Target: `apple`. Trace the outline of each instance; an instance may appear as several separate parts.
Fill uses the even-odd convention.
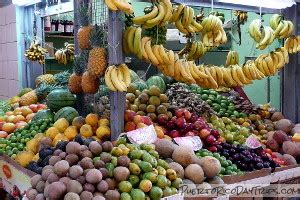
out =
[[[23,121],[18,121],[20,122],[16,123],[16,127],[17,129],[22,128],[27,125],[27,123]]]
[[[42,110],[47,108],[48,107],[44,104],[37,104],[37,106],[38,110]]]
[[[168,123],[167,121],[166,127],[168,130],[172,130],[176,128],[176,126],[175,121],[169,121]]]
[[[133,118],[133,122],[136,124],[144,122],[143,121],[142,116],[140,115],[135,115]]]
[[[205,139],[210,135],[210,131],[206,129],[202,129],[199,133],[200,134],[198,134],[201,139]]]
[[[181,136],[179,132],[177,130],[173,130],[169,132],[168,135],[173,138],[178,137],[180,137]]]
[[[186,122],[185,118],[184,117],[180,117],[178,118],[177,118],[175,122],[177,126],[177,127],[182,128]]]
[[[193,123],[196,121],[198,121],[196,120],[200,117],[196,114],[194,113],[191,115],[190,122]]]
[[[201,130],[205,128],[205,123],[202,121],[199,120],[195,121],[193,125],[196,130]]]
[[[215,143],[216,139],[214,136],[210,135],[208,135],[205,139],[205,143],[208,144],[212,145],[213,144]]]
[[[124,128],[125,132],[128,132],[136,129],[136,124],[134,122],[130,121],[131,122],[126,122]]]
[[[184,110],[184,116],[186,120],[190,120],[192,115],[191,112],[187,111],[189,110]]]
[[[195,133],[192,131],[190,131],[186,133],[185,136],[195,136]]]
[[[37,104],[31,104],[30,106],[29,104],[29,109],[31,109],[35,114],[38,110],[38,108]]]
[[[178,109],[175,111],[175,115],[178,119],[179,118],[184,116],[184,109]]]
[[[194,125],[191,123],[187,123],[186,126],[187,126],[186,129],[187,131],[191,131],[194,130]]]
[[[6,122],[2,122],[1,120],[0,125],[0,130],[1,132],[2,128],[5,123]]]
[[[171,118],[172,119],[170,120],[175,122],[177,118],[178,117],[174,116]]]
[[[167,124],[168,122],[168,116],[165,114],[160,114],[158,117],[157,121],[159,125],[163,125],[163,126]]]
[[[134,116],[138,115],[133,111],[131,110],[126,110],[125,113],[124,118],[126,122],[131,121],[133,121]]]
[[[142,116],[142,123],[147,124],[145,125],[149,125],[148,126],[153,124],[151,118],[147,116]]]
[[[220,136],[220,134],[218,130],[216,130],[212,129],[210,132],[210,134],[214,136],[215,138],[219,138]]]
[[[207,148],[209,151],[215,153],[213,152],[217,152],[217,147],[215,146],[211,146]]]

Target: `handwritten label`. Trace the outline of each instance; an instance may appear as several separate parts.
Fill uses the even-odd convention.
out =
[[[197,151],[202,148],[203,145],[201,140],[199,136],[188,136],[186,137],[178,137],[174,138],[174,141],[180,146],[186,146],[190,147],[195,151]]]
[[[248,146],[250,148],[255,149],[261,147],[261,144],[255,136],[256,135],[251,134],[253,135],[251,135],[247,138],[245,143],[247,147]]]
[[[155,129],[153,125],[151,125],[146,127],[145,127],[134,130],[126,133],[127,137],[131,143],[140,144],[150,144],[154,143],[157,139],[157,135]]]

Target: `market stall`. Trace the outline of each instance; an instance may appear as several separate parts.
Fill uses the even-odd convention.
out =
[[[255,187],[266,188],[278,187],[281,183],[295,184],[288,189],[299,189],[295,186],[299,181],[300,135],[296,108],[294,113],[287,113],[296,104],[289,104],[297,99],[296,84],[296,56],[300,48],[300,38],[297,34],[297,20],[290,17],[296,13],[281,14],[298,8],[296,2],[290,1],[285,4],[274,2],[274,7],[261,3],[259,8],[256,4],[242,5],[227,1],[205,2],[189,1],[184,3],[167,0],[160,0],[153,2],[134,2],[107,0],[103,1],[69,1],[61,14],[61,2],[49,1],[35,4],[33,31],[25,37],[32,42],[26,45],[24,55],[28,61],[40,65],[45,73],[35,78],[35,88],[22,88],[18,95],[0,101],[0,174],[2,188],[15,198],[39,199],[134,199],[228,199],[232,197],[254,199],[265,197],[281,198],[284,194],[293,197],[299,194],[250,193],[238,194],[232,191],[235,186],[251,189]],[[283,83],[283,94],[291,92],[291,99],[287,100],[272,92],[280,87],[280,76]],[[228,188],[231,192],[218,194],[206,192],[219,187]],[[266,96],[267,102],[257,105],[253,103],[256,97]],[[277,98],[280,102],[274,107],[270,102]],[[51,63],[55,60],[59,65],[53,68]],[[264,88],[259,87],[262,82],[268,85]],[[43,26],[37,25],[37,21],[43,21]],[[200,195],[199,190],[207,191]],[[42,29],[40,35],[36,29]],[[281,104],[284,112],[280,112]]]

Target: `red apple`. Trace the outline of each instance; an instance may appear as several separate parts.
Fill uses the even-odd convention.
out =
[[[218,130],[216,130],[212,129],[210,132],[210,134],[214,136],[215,138],[219,138],[220,136],[220,134]]]
[[[136,124],[133,122],[126,122],[124,128],[125,132],[128,132],[136,129]]]
[[[211,146],[207,148],[209,151],[215,153],[213,152],[217,152],[217,147],[215,146]]]
[[[184,116],[186,120],[190,120],[192,115],[188,110],[184,110]]]
[[[205,123],[202,121],[199,120],[195,121],[193,125],[196,130],[201,130],[205,128]]]
[[[174,121],[169,121],[168,123],[167,121],[166,127],[168,130],[172,130],[176,128],[176,125]]]
[[[147,124],[145,125],[149,125],[148,126],[153,124],[151,118],[147,116],[142,116],[142,123]]]
[[[190,131],[186,133],[185,136],[195,136],[195,133],[192,131]]]
[[[194,125],[192,123],[188,123],[185,125],[187,125],[186,129],[187,131],[191,131],[194,130]]]
[[[179,132],[177,130],[173,130],[169,132],[168,135],[173,138],[178,137],[180,137],[181,136]]]
[[[138,115],[135,115],[133,118],[133,122],[136,124],[140,123],[144,123],[143,122],[142,116]]]
[[[30,107],[29,108],[35,113],[38,111],[38,107],[37,104],[32,104],[28,106]]]
[[[200,134],[198,134],[201,139],[205,139],[210,135],[210,131],[206,129],[202,129],[199,133]]]
[[[131,121],[133,121],[134,116],[136,116],[136,113],[134,111],[130,110],[126,110],[125,113],[124,118],[126,122]]]
[[[210,135],[208,135],[205,140],[206,145],[207,144],[211,144],[209,145],[215,144],[213,143],[217,140],[216,139],[214,136]]]
[[[163,125],[163,126],[167,124],[168,120],[168,116],[165,114],[160,114],[158,117],[157,121],[159,125]]]
[[[172,119],[170,120],[175,122],[177,118],[178,117],[174,116],[171,118]]]
[[[178,109],[175,111],[175,115],[178,119],[179,118],[184,116],[184,109]]]
[[[184,117],[179,117],[181,118],[177,118],[175,122],[177,126],[177,127],[182,128],[186,122],[186,121]]]
[[[197,122],[197,119],[200,117],[198,115],[193,113],[191,116],[190,120],[193,124],[196,120]]]

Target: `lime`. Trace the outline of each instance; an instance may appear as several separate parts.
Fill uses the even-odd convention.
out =
[[[20,151],[24,149],[24,145],[22,144],[18,144],[17,147],[19,151],[20,149]]]
[[[25,142],[26,144],[29,140],[30,142],[30,138],[25,138]]]
[[[231,175],[232,173],[232,171],[230,170],[226,170],[225,173],[227,175]]]
[[[235,111],[235,106],[230,106],[232,105],[228,106],[228,110],[233,111]]]
[[[220,159],[220,154],[218,153],[213,153],[213,156],[218,159]]]
[[[224,174],[225,172],[225,168],[223,167],[221,167],[220,174]]]
[[[212,104],[212,100],[208,99],[206,101],[210,106]]]
[[[13,153],[17,153],[18,151],[18,150],[15,146],[12,150]]]
[[[221,160],[220,162],[222,167],[224,167],[224,168],[228,166],[228,162],[225,160]]]
[[[202,100],[207,100],[208,99],[208,95],[206,94],[202,94],[201,97]]]
[[[232,165],[232,161],[230,160],[226,161],[229,163],[227,164],[231,166]]]

